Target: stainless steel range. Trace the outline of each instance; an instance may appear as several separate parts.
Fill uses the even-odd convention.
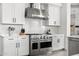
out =
[[[52,46],[52,36],[50,35],[30,35],[30,44],[29,42],[30,46],[30,55],[35,55],[44,54],[45,52],[45,54],[49,52],[50,50],[51,52]]]

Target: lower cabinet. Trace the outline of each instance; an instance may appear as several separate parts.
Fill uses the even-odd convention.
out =
[[[22,56],[30,54],[29,53],[29,37],[27,36],[24,38],[21,37],[17,38],[5,38],[3,42],[3,52],[1,54],[5,56]]]
[[[79,54],[79,39],[75,38],[68,38],[68,53],[69,57],[71,55]]]
[[[22,56],[27,55],[29,54],[29,38],[27,37],[23,38],[19,38],[20,46],[18,49],[18,55],[20,56],[24,55]]]
[[[52,42],[53,40],[52,44],[52,47],[53,51],[57,50],[64,49],[64,35],[63,35],[57,34],[59,35],[54,35],[53,38]]]
[[[3,53],[1,53],[2,55],[7,56],[16,56],[17,54],[16,41],[16,39],[14,38],[4,38],[3,41],[4,39],[3,44]]]

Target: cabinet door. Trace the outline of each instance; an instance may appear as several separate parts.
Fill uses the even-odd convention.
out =
[[[69,41],[68,45],[69,43],[68,48],[68,54],[70,55],[79,54],[79,41],[75,41],[77,40],[73,38],[68,39]]]
[[[53,5],[49,5],[48,12],[49,10],[49,25],[54,25],[54,20],[55,22],[54,15],[54,7],[51,6]]]
[[[24,24],[25,16],[24,18],[25,12],[25,4],[23,3],[15,3],[15,20],[16,24]]]
[[[55,25],[59,26],[60,24],[60,7],[56,6],[52,4],[53,5],[49,5],[49,25]]]
[[[53,47],[53,51],[58,50],[59,45],[57,44],[59,44],[58,41],[57,36],[53,36],[53,41],[52,45]]]
[[[58,39],[60,40],[59,45],[59,49],[63,49],[64,47],[64,36],[59,35]]]
[[[53,46],[53,50],[59,50],[64,48],[64,37],[59,35],[57,35],[53,37],[53,41],[52,46]]]
[[[46,3],[40,3],[40,9],[43,10],[48,10],[48,4]]]
[[[2,23],[7,23],[12,24],[14,19],[13,20],[14,13],[14,9],[12,8],[14,8],[12,3],[3,3],[2,6]]]
[[[56,6],[54,6],[54,18],[56,21],[56,25],[60,25],[60,7]]]
[[[20,47],[18,49],[18,55],[21,56],[28,55],[29,53],[29,37],[27,36],[23,37],[21,37],[18,39],[20,43]]]
[[[16,56],[17,54],[16,41],[16,39],[10,38],[5,38],[3,42],[4,42],[3,46],[4,44],[3,49],[3,55],[6,56]]]

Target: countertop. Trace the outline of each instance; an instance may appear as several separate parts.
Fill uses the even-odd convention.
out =
[[[38,33],[29,33],[24,35],[52,35],[54,34],[50,34]]]
[[[24,34],[27,35],[43,35],[41,34]]]
[[[79,35],[73,35],[71,36],[67,36],[70,38],[79,38]]]

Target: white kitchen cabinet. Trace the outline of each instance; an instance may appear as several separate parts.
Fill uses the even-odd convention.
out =
[[[64,35],[60,35],[58,36],[59,42],[59,48],[57,49],[63,49],[64,47]]]
[[[53,40],[52,47],[53,51],[63,49],[64,47],[64,35],[58,34],[60,35],[55,35],[53,36]]]
[[[24,24],[25,16],[25,4],[23,3],[15,3],[15,13],[14,11],[15,15],[14,13],[15,23],[18,24]]]
[[[53,4],[49,4],[48,13],[49,11],[49,25],[60,26],[60,7]]]
[[[21,36],[16,36],[6,37],[8,36],[1,38],[1,35],[0,37],[0,41],[2,41],[2,43],[0,43],[0,52],[1,50],[0,55],[7,56],[22,56],[30,54],[29,53],[29,36],[28,35],[26,36],[25,34],[25,37]]]
[[[19,43],[20,41],[20,47],[18,49],[18,55],[20,56],[24,55],[28,55],[29,51],[29,40],[28,36],[25,35],[25,37],[20,37],[18,40]]]
[[[16,38],[4,38],[3,41],[4,39],[3,44],[3,55],[6,56],[17,56],[17,52],[16,43]]]
[[[25,8],[25,4],[23,3],[3,3],[1,4],[0,5],[0,11],[1,9],[0,13],[1,17],[0,16],[1,20],[1,23],[8,24],[24,24],[24,20],[25,20],[24,16]]]
[[[48,4],[46,3],[40,3],[40,9],[43,10],[48,10]]]
[[[14,19],[14,7],[11,3],[9,4],[5,4],[7,3],[3,4],[0,4],[0,9],[1,9],[0,13],[1,17],[0,18],[1,18],[1,22],[4,23],[11,23],[9,24],[13,23]]]
[[[58,50],[58,46],[59,48],[57,40],[57,36],[53,36],[52,48],[53,51]]]

